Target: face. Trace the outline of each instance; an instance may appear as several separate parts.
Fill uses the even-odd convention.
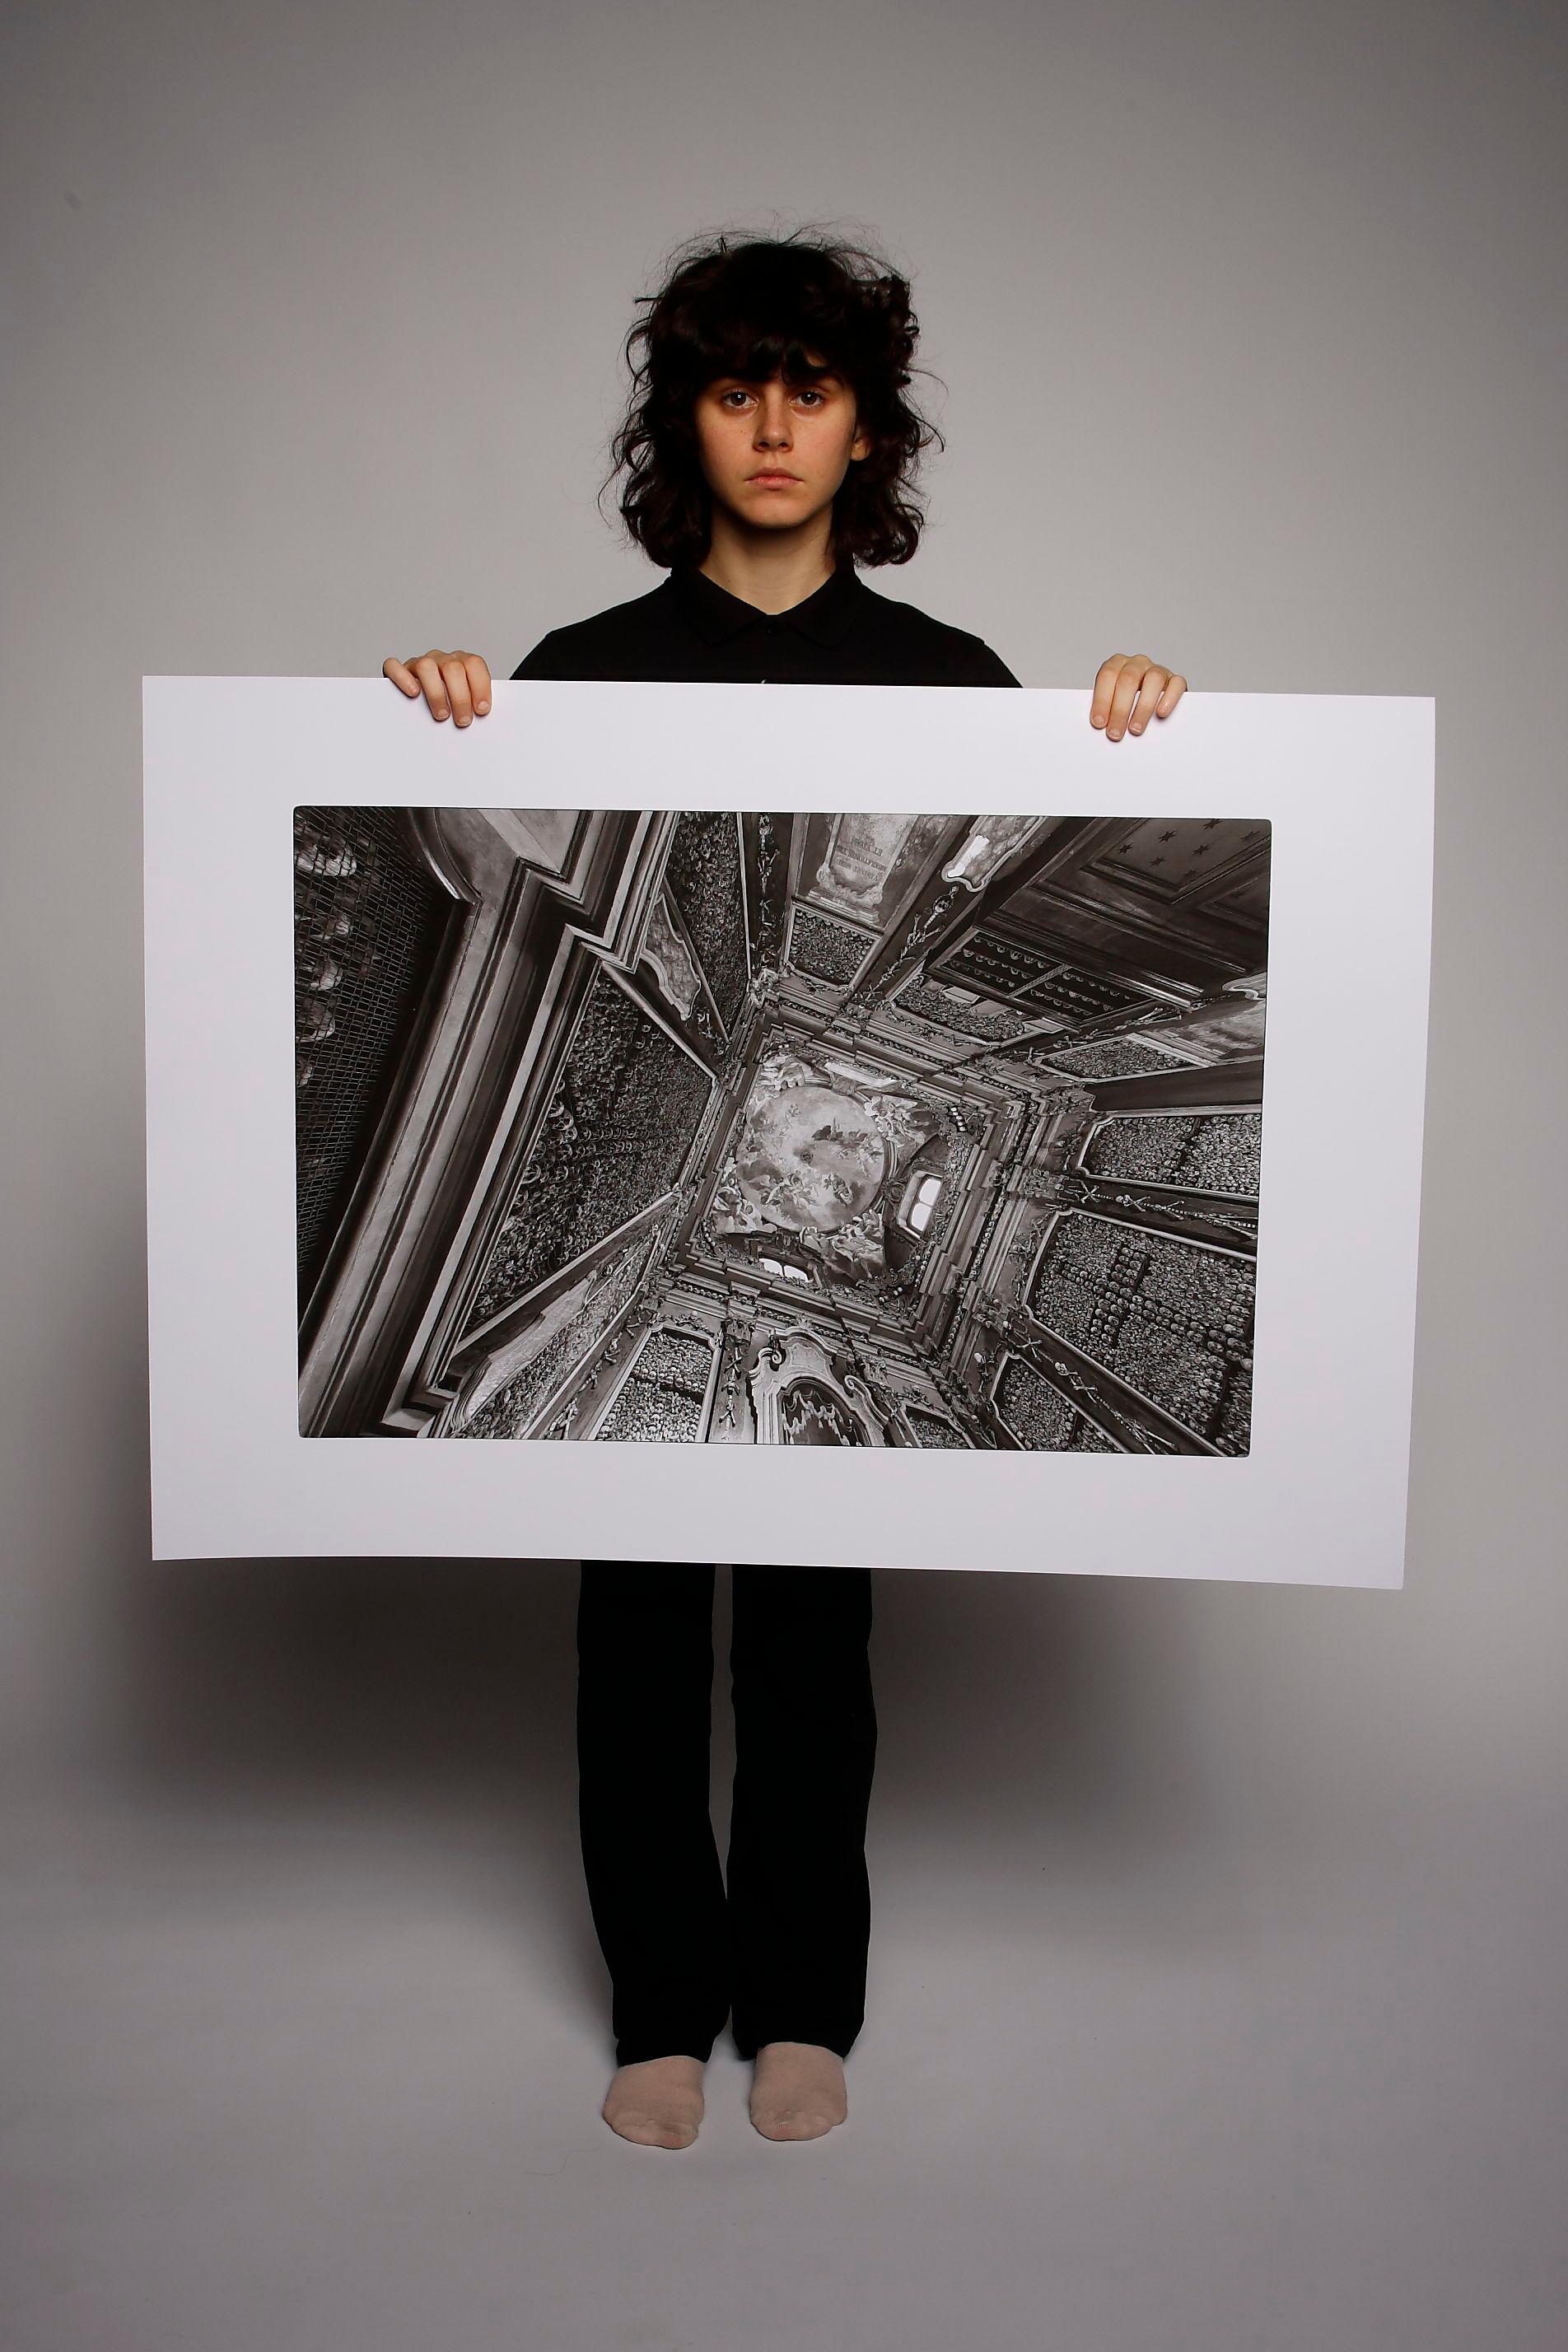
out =
[[[707,385],[697,398],[695,418],[700,463],[713,497],[737,522],[764,531],[788,530],[810,523],[829,507],[851,463],[869,454],[870,438],[859,430],[853,392],[841,379],[826,371],[808,383],[790,389],[779,376],[761,382],[724,375]]]

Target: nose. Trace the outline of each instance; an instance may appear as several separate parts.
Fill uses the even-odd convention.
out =
[[[773,449],[787,448],[791,446],[790,415],[787,393],[782,382],[775,379],[763,387],[757,413],[753,445],[759,448]]]

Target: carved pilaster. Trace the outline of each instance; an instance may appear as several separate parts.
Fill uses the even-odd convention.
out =
[[[1260,1055],[1214,1064],[1172,1062],[1167,1068],[1119,1078],[1081,1080],[1100,1109],[1122,1112],[1137,1110],[1257,1108],[1262,1104],[1264,1060]]]
[[[1022,1308],[986,1305],[975,1309],[974,1320],[1038,1374],[1130,1450],[1214,1455],[1220,1450],[1198,1436]]]
[[[710,1441],[717,1443],[754,1443],[755,1427],[744,1380],[744,1368],[755,1343],[756,1301],[732,1300],[722,1319],[721,1343],[721,1358],[712,1412]]]
[[[1055,1199],[1063,1206],[1079,1207],[1110,1221],[1184,1240],[1206,1240],[1231,1249],[1256,1253],[1258,1226],[1258,1203],[1233,1196],[1203,1193],[1169,1186],[1141,1183],[1133,1180],[1098,1180],[1071,1171],[1055,1180]]]
[[[783,963],[787,909],[789,864],[795,818],[791,813],[749,813],[743,819],[748,928],[752,974],[776,977]]]
[[[518,1304],[497,1316],[490,1323],[468,1334],[443,1366],[443,1379],[449,1382],[463,1381],[478,1364],[500,1353],[546,1312],[557,1298],[623,1248],[628,1240],[667,1219],[679,1207],[680,1193],[673,1190],[658,1196],[644,1211],[605,1236],[602,1241],[570,1263]]]

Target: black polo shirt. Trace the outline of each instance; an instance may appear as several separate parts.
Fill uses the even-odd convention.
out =
[[[982,638],[938,622],[917,609],[874,593],[847,564],[801,604],[773,616],[736,597],[691,567],[676,570],[653,592],[545,635],[511,674],[518,679],[1016,687],[1020,683]]]

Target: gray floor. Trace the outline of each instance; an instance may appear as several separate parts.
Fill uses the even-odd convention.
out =
[[[1561,1823],[1516,1806],[1369,1800],[1354,1822],[1261,1825],[1207,1804],[1169,1727],[1128,1748],[1122,1779],[1084,1740],[1112,1690],[1052,1733],[1001,1684],[997,1728],[959,1759],[936,1755],[911,1695],[910,1631],[930,1616],[933,1586],[884,1592],[879,1635],[889,1654],[873,1855],[877,1920],[869,2024],[850,2062],[851,2122],[820,2144],[773,2147],[748,2126],[745,2068],[721,2047],[698,2147],[680,2154],[627,2148],[596,2117],[607,2067],[602,1978],[577,1875],[569,1775],[564,1575],[544,1591],[525,1708],[502,1736],[504,1667],[397,1635],[395,1654],[292,1622],[296,1663],[280,1693],[255,1563],[226,1596],[219,1570],[187,1574],[184,1638],[164,1619],[169,1715],[141,1725],[138,1769],[19,1792],[4,1824],[8,1930],[5,2342],[23,2352],[114,2352],[186,2346],[236,2352],[526,2347],[526,2352],[769,2352],[854,2345],[1076,2352],[1451,2352],[1560,2345],[1563,2307]],[[978,1583],[952,1599],[958,1650],[977,1622]],[[1163,1752],[1181,1782],[1153,1802]],[[263,1698],[245,1706],[247,1646]]]

